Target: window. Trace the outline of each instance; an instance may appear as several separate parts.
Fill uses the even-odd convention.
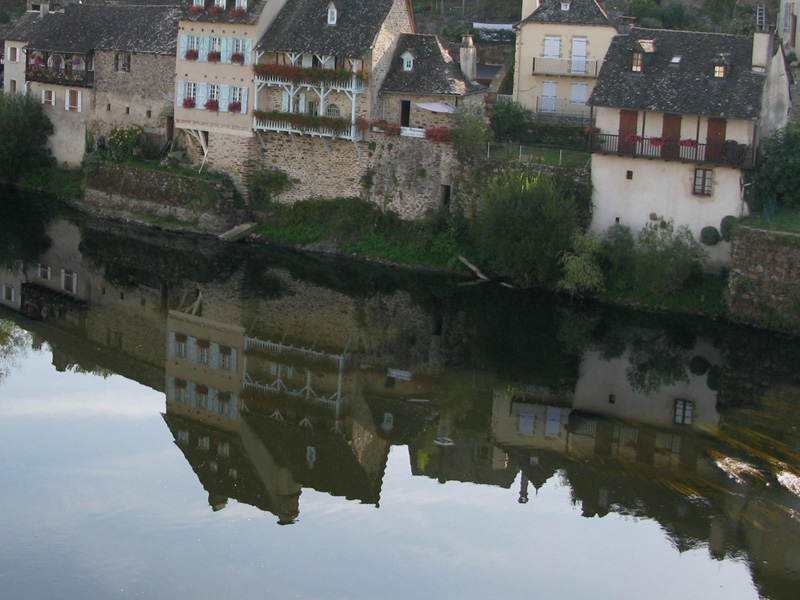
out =
[[[632,63],[631,70],[634,72],[642,72],[643,69],[644,55],[642,52],[634,52],[632,56]]]
[[[248,9],[247,8],[247,0],[236,0],[235,5],[236,8],[240,8],[244,10]]]
[[[215,4],[221,8],[225,9],[227,5],[227,4],[226,0],[216,0]]]
[[[712,190],[713,170],[709,169],[697,168],[695,169],[694,178],[693,193],[697,195],[711,196]]]
[[[333,117],[337,118],[340,117],[340,111],[339,107],[335,104],[331,104],[326,107],[326,117]]]
[[[217,447],[218,455],[224,457],[230,457],[230,444],[227,442],[220,442]]]
[[[19,47],[8,46],[7,59],[10,62],[19,62]]]
[[[230,371],[233,370],[232,351],[231,347],[225,346],[219,346],[219,361],[218,365],[220,369],[226,370]]]
[[[401,56],[403,68],[404,71],[409,71],[413,70],[414,58],[410,52],[406,51]]]
[[[15,288],[7,284],[3,284],[3,299],[12,303],[15,299]]]
[[[54,90],[43,90],[42,93],[41,102],[42,104],[54,106],[56,102],[56,95]]]
[[[68,90],[66,96],[65,109],[70,111],[77,112],[81,112],[81,108],[82,92],[77,90]]]
[[[218,37],[210,37],[210,52],[222,52],[222,38]]]
[[[179,430],[177,433],[177,439],[178,443],[184,444],[188,444],[189,442],[189,432],[186,430]]]
[[[193,0],[193,6],[200,7],[204,7],[204,0]]]
[[[307,102],[307,113],[312,116],[318,116],[319,112],[318,102],[314,101],[311,101]]]
[[[204,450],[208,450],[210,447],[210,438],[207,436],[203,436],[198,439],[198,443],[197,444],[198,448]]]
[[[556,36],[546,36],[544,42],[544,51],[543,58],[560,58],[560,37]]]
[[[336,25],[337,21],[337,10],[332,1],[328,6],[327,13],[327,21],[328,25]]]
[[[232,49],[233,47],[232,53],[245,54],[246,42],[246,38],[232,38]]]
[[[52,270],[50,266],[39,264],[38,267],[38,274],[39,278],[47,280],[51,280],[51,276]]]
[[[220,95],[220,88],[219,84],[209,84],[208,89],[208,99],[211,100],[219,101]]]
[[[692,423],[693,411],[693,402],[685,399],[676,399],[675,404],[675,424],[681,424],[688,425]]]
[[[185,87],[184,94],[186,99],[191,99],[192,101],[196,101],[197,95],[197,84],[194,82],[185,82]]]
[[[192,50],[199,51],[199,36],[195,35],[188,35],[186,39],[187,39],[187,49]],[[199,5],[202,6],[202,1]]]
[[[725,78],[726,76],[726,72],[727,70],[726,65],[714,65],[714,77],[717,78]]]
[[[232,102],[237,102],[241,104],[243,103],[246,88],[242,87],[234,86],[231,89],[231,98]]]
[[[77,293],[77,273],[71,270],[61,269],[61,288],[64,290],[73,294]]]
[[[114,69],[115,71],[130,72],[131,68],[131,53],[127,52],[115,52]]]
[[[588,84],[584,83],[571,83],[571,93],[570,104],[577,105],[585,105],[588,97]]]

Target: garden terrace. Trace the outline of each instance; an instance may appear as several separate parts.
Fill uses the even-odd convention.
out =
[[[609,154],[656,159],[674,160],[683,162],[733,166],[741,168],[752,168],[754,164],[754,155],[751,146],[730,140],[720,144],[698,143],[694,140],[667,140],[660,137],[646,137],[631,135],[622,138],[618,135],[592,132],[589,138],[589,148],[592,153]]]

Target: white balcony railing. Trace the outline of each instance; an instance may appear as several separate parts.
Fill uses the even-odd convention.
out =
[[[321,88],[328,88],[337,91],[342,91],[358,93],[363,92],[365,85],[363,80],[354,76],[345,81],[319,81],[305,80],[301,78],[294,80],[290,78],[277,75],[260,75],[256,74],[254,80],[257,86],[280,87],[288,86],[303,87],[310,89]]]
[[[602,61],[598,60],[590,60],[582,57],[564,58],[533,57],[532,74],[553,75],[568,75],[588,77],[596,77],[600,69]]]
[[[264,119],[254,118],[254,130],[259,131],[267,131],[282,132],[315,137],[323,137],[336,138],[354,141],[359,141],[363,138],[360,129],[352,124],[348,130],[340,131],[325,127],[304,128],[300,128],[288,122],[282,121],[262,120]]]

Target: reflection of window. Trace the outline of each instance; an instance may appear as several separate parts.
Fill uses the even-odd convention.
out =
[[[228,474],[230,478],[235,479],[237,478],[238,474],[238,472],[236,468],[230,468]]]
[[[675,404],[675,423],[688,425],[692,423],[693,411],[693,402],[685,399],[676,399]]]
[[[232,349],[227,346],[219,346],[219,368],[226,370],[233,370],[232,363]]]
[[[209,404],[208,387],[203,385],[198,385],[195,390],[197,399],[197,403],[198,407],[205,409],[209,409]]]
[[[47,280],[51,280],[51,273],[52,271],[50,266],[39,264],[38,267],[38,277]]]
[[[230,455],[230,444],[227,442],[223,442],[218,444],[218,454],[223,457],[229,457]]]
[[[7,284],[3,284],[3,299],[7,301],[13,302],[15,298],[15,288]]]
[[[179,430],[177,433],[177,440],[179,443],[186,444],[189,442],[189,432],[186,430]]]
[[[697,195],[711,196],[712,191],[713,170],[709,169],[696,168],[694,178],[693,193]]]
[[[61,269],[61,285],[62,289],[73,294],[77,293],[77,274],[73,271],[69,270]]]
[[[210,438],[207,436],[203,436],[198,439],[198,441],[197,445],[199,449],[208,450],[210,447]]]
[[[384,413],[383,417],[383,421],[380,427],[385,431],[390,431],[393,429],[393,425],[394,421],[392,413]]]

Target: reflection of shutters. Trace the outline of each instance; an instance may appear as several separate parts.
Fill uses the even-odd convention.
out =
[[[521,435],[528,436],[532,436],[534,433],[535,415],[531,414],[519,414],[518,433]]]
[[[584,38],[574,38],[572,42],[571,74],[586,74],[586,60],[587,40]]]
[[[561,408],[558,407],[548,406],[546,412],[546,416],[545,437],[560,437],[561,413]]]
[[[545,37],[544,50],[544,58],[560,58],[560,37]]]

